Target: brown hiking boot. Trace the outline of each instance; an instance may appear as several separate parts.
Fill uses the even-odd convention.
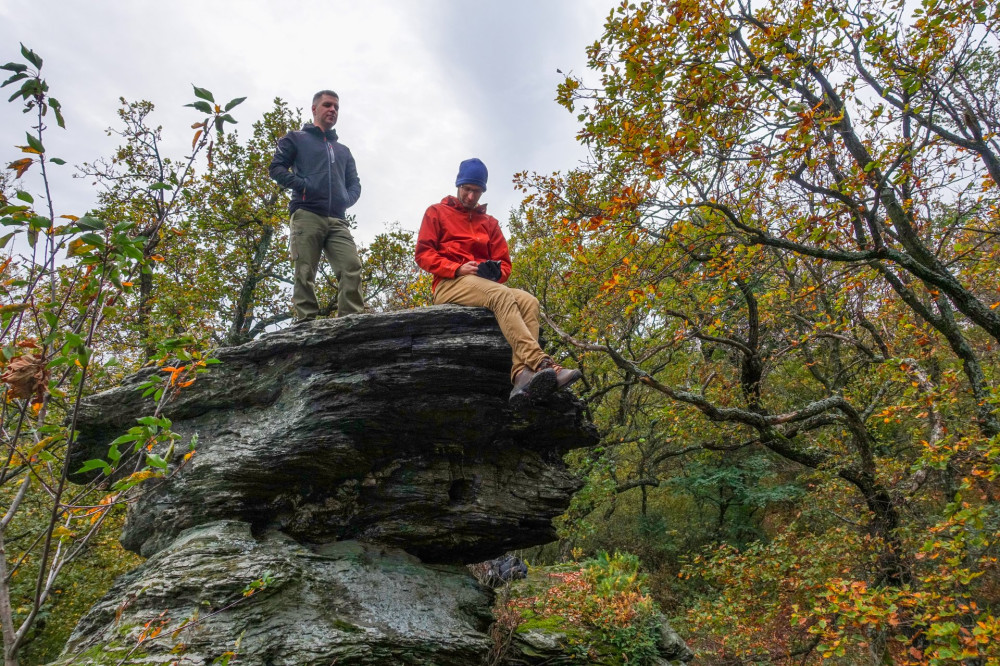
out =
[[[514,380],[514,385],[509,398],[509,403],[515,410],[519,410],[531,403],[547,396],[557,389],[558,383],[556,371],[549,367],[542,368],[541,363],[537,371],[533,371],[526,368],[520,371]]]
[[[567,369],[557,364],[549,357],[545,357],[539,365],[539,369],[551,369],[555,371],[557,383],[557,389],[562,389],[572,384],[582,378],[582,372],[577,369]]]

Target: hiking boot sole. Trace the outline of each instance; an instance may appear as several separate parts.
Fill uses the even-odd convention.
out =
[[[535,374],[521,392],[511,396],[509,402],[512,408],[519,410],[524,408],[551,395],[557,388],[557,380],[555,371],[549,368],[540,371]]]

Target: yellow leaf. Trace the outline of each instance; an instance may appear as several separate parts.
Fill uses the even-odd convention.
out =
[[[80,239],[75,239],[69,243],[67,251],[67,257],[71,257],[75,256],[84,255],[95,249],[95,246],[87,244]]]

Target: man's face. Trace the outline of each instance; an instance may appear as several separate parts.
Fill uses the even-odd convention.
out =
[[[331,129],[337,122],[339,111],[339,98],[328,95],[324,95],[312,106],[313,118],[313,123],[325,131]]]
[[[464,208],[471,210],[475,208],[478,204],[479,200],[483,193],[483,189],[476,185],[468,184],[464,184],[458,187],[457,193],[457,197]]]

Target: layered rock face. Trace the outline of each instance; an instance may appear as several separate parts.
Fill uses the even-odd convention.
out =
[[[131,650],[146,663],[209,664],[235,650],[241,664],[268,666],[327,664],[476,664],[487,655],[490,594],[461,565],[554,539],[552,518],[564,511],[580,483],[567,472],[561,456],[572,448],[596,444],[596,430],[582,418],[582,404],[566,391],[516,414],[508,408],[510,351],[491,313],[482,309],[442,306],[381,315],[359,315],[304,324],[219,353],[220,361],[164,411],[184,440],[198,434],[197,454],[167,480],[149,486],[130,512],[121,542],[150,560],[120,581],[82,621],[67,647],[65,663],[117,663]],[[81,413],[79,438],[71,464],[106,455],[109,442],[153,410],[136,390],[141,374],[117,389],[91,397]],[[243,592],[264,579],[268,585],[248,598]],[[154,639],[138,640],[157,626],[164,628]]]
[[[332,664],[370,664],[479,665],[492,646],[486,632],[490,619],[491,596],[460,566],[428,566],[404,552],[346,540],[308,548],[277,532],[254,538],[246,522],[220,521],[189,529],[136,570],[119,579],[109,595],[92,608],[75,629],[59,666],[130,664],[174,664],[188,666],[229,663],[262,666],[328,666]],[[260,592],[245,598],[243,590],[261,580],[270,581]]]
[[[309,323],[218,354],[221,361],[164,411],[184,440],[198,434],[197,453],[177,476],[150,488],[130,512],[122,540],[124,547],[148,557],[165,547],[184,529],[218,519],[244,520],[259,534],[275,528],[305,544],[357,538],[398,547],[429,562],[464,563],[480,561],[508,550],[547,542],[556,537],[550,519],[563,511],[579,482],[568,474],[561,458],[568,449],[596,444],[595,430],[582,419],[581,404],[564,391],[531,409],[515,414],[508,408],[510,349],[487,309],[440,306],[382,315],[364,315]],[[72,467],[107,453],[108,442],[153,409],[135,388],[142,375],[121,387],[89,398],[81,414],[80,433]]]

